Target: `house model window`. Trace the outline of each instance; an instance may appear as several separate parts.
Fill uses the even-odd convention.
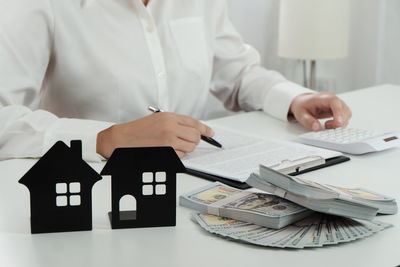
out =
[[[142,190],[142,194],[147,196],[150,195],[165,195],[166,193],[166,172],[154,172],[156,173],[150,172],[144,172],[142,175],[142,179],[143,185]]]
[[[81,204],[81,195],[80,197],[81,190],[81,186],[79,182],[74,182],[72,183],[57,183],[56,186],[56,206],[58,207],[73,206],[80,206]]]

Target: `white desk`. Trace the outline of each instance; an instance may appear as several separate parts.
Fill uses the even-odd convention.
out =
[[[107,213],[110,209],[110,178],[105,178],[94,186],[93,195],[93,231],[50,234],[30,235],[29,191],[22,185],[17,183],[18,179],[34,164],[34,160],[14,160],[0,162],[0,266],[8,267],[19,266],[42,267],[71,266],[231,266],[390,266],[400,265],[400,220],[399,215],[381,216],[379,220],[395,224],[393,228],[384,231],[366,239],[351,243],[314,249],[290,250],[266,248],[231,242],[209,234],[190,220],[190,210],[177,207],[177,227],[116,230],[110,229]],[[384,152],[361,156],[352,156],[352,161],[303,175],[307,178],[322,182],[345,186],[362,186],[392,196],[400,200],[400,148]],[[400,130],[400,103],[400,87],[392,86],[382,86],[343,94],[342,97],[352,108],[354,116],[350,126],[368,129],[391,130]],[[305,130],[295,123],[290,124],[278,121],[258,112],[242,114],[216,120],[219,124],[241,130],[247,130],[264,136],[292,140]],[[208,183],[206,181],[186,175],[178,175],[178,195]],[[93,167],[99,171],[103,166],[99,164]]]

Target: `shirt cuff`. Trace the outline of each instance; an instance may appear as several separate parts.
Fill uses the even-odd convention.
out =
[[[46,132],[43,145],[42,154],[46,153],[57,141],[62,141],[69,146],[71,140],[82,140],[82,157],[85,161],[94,162],[99,162],[105,159],[96,152],[97,144],[97,134],[101,131],[113,125],[113,123],[99,121],[76,119],[59,119],[55,124],[50,127]]]
[[[306,88],[291,82],[288,81],[279,83],[272,87],[266,96],[264,103],[263,110],[270,115],[281,120],[288,121],[288,114],[290,106],[295,97],[301,94],[310,93],[315,93],[315,91]]]

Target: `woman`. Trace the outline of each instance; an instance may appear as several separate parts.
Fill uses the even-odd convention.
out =
[[[243,42],[229,20],[226,5],[223,0],[55,0],[0,0],[0,154],[0,158],[39,157],[57,140],[81,139],[83,143],[83,158],[94,161],[109,157],[115,147],[171,145],[180,157],[194,150],[202,135],[213,136],[212,129],[196,120],[203,117],[208,96],[210,92],[220,99],[229,110],[263,110],[272,116],[285,120],[292,115],[306,127],[316,131],[321,129],[318,118],[334,117],[325,124],[329,128],[345,126],[352,114],[345,103],[332,94],[312,92],[288,81],[278,73],[260,68],[258,52]],[[148,116],[147,105],[155,106],[174,113],[159,113]]]

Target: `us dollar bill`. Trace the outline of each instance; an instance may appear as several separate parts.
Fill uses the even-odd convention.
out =
[[[210,214],[194,213],[192,216],[194,221],[198,223],[202,228],[209,232],[230,240],[268,247],[291,248],[297,248],[320,247],[330,245],[334,245],[353,241],[357,239],[364,238],[391,227],[393,225],[377,221],[369,221],[357,220],[317,213],[311,215],[304,219],[280,229],[274,229]]]
[[[239,190],[217,182],[202,187],[186,194],[181,195],[179,199],[180,205],[185,207],[190,208],[202,213],[206,213],[242,220],[270,228],[280,229],[309,215],[314,212],[295,203],[271,194],[247,191]]]

